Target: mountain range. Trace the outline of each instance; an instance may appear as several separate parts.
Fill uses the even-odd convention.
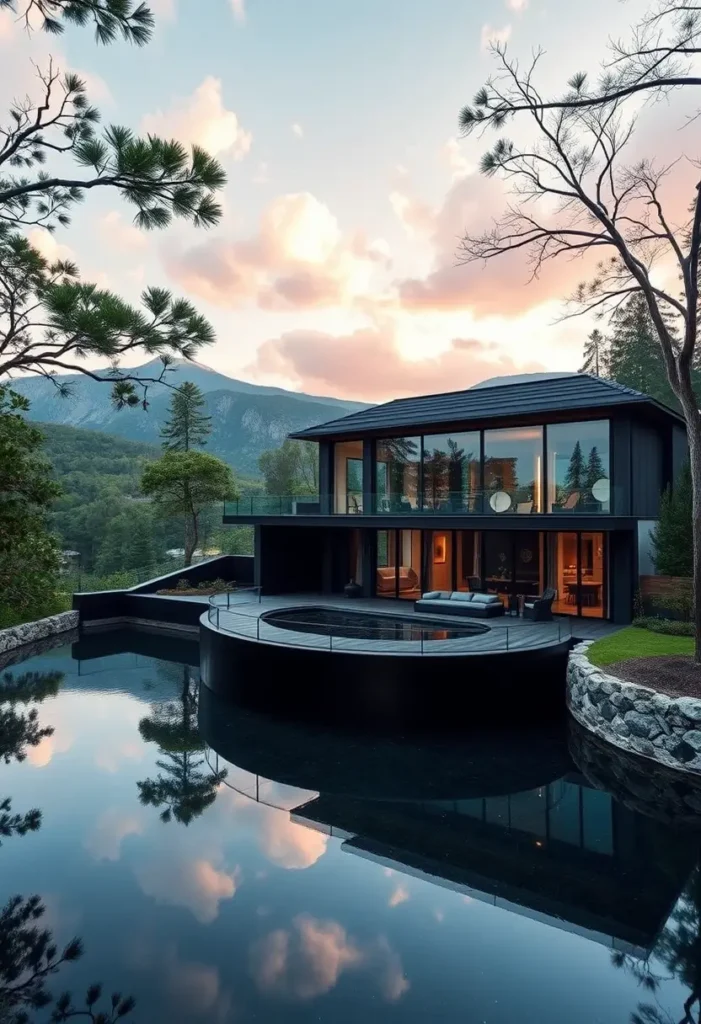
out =
[[[175,359],[167,376],[170,386],[190,381],[196,384],[205,395],[207,414],[212,417],[212,431],[206,449],[227,461],[233,468],[248,476],[258,476],[258,458],[263,451],[280,446],[289,433],[366,408],[367,404],[288,391],[280,388],[261,386],[231,378],[198,362]],[[86,428],[137,441],[159,443],[159,428],[166,418],[172,389],[164,384],[149,385],[147,411],[140,408],[116,410],[109,401],[109,385],[79,374],[56,375],[56,382],[70,385],[70,396],[62,397],[53,383],[41,377],[23,377],[12,381],[12,388],[30,401],[29,419],[41,422],[45,431],[51,423]],[[139,367],[124,371],[145,376],[158,377],[162,368],[160,360],[155,359]]]

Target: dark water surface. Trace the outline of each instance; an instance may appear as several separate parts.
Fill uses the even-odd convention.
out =
[[[666,1024],[697,1021],[701,973],[699,838],[693,808],[701,798],[686,787],[591,747],[581,735],[559,731],[412,745],[334,736],[241,714],[210,695],[199,696],[196,644],[141,635],[110,634],[42,654],[0,671],[1,780],[0,811],[0,907],[14,896],[40,895],[43,911],[35,925],[50,930],[60,946],[80,935],[85,953],[46,981],[53,994],[69,989],[80,1002],[91,981],[135,997],[134,1022],[403,1022],[479,1024]],[[13,1019],[2,1007],[12,986],[7,914],[0,937],[0,1021]],[[49,1021],[50,1009],[28,1010],[31,1021]]]
[[[403,641],[438,640],[452,639],[482,634],[490,631],[487,625],[466,621],[452,627],[439,624],[432,628],[430,621],[417,627],[416,617],[380,614],[375,615],[365,612],[350,612],[319,607],[315,608],[293,608],[266,613],[263,617],[269,623],[283,629],[329,636],[376,640]]]

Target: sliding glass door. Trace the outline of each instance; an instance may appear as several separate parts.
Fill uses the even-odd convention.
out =
[[[417,600],[421,594],[422,535],[420,530],[390,530],[378,530],[377,540],[376,596],[381,597]]]
[[[509,597],[516,596],[530,597],[537,596],[543,588],[542,581],[543,567],[541,534],[536,531],[486,531],[484,535],[484,585],[488,592],[496,593],[507,603]]]
[[[600,532],[556,532],[548,535],[548,585],[556,591],[556,598],[552,610],[557,613],[599,618],[607,617],[606,535]]]

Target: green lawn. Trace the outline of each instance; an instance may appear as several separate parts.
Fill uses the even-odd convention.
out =
[[[590,661],[600,667],[616,662],[632,658],[662,655],[678,655],[693,654],[694,646],[694,638],[661,634],[635,627],[629,627],[596,642],[588,649],[587,655]]]

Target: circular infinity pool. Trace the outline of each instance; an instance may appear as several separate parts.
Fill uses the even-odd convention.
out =
[[[448,623],[444,624],[429,620],[419,621],[412,617],[402,615],[348,611],[341,609],[316,607],[305,609],[300,608],[275,610],[261,616],[262,620],[279,628],[297,632],[356,639],[386,641],[417,641],[459,639],[489,632],[489,626],[473,622]]]

